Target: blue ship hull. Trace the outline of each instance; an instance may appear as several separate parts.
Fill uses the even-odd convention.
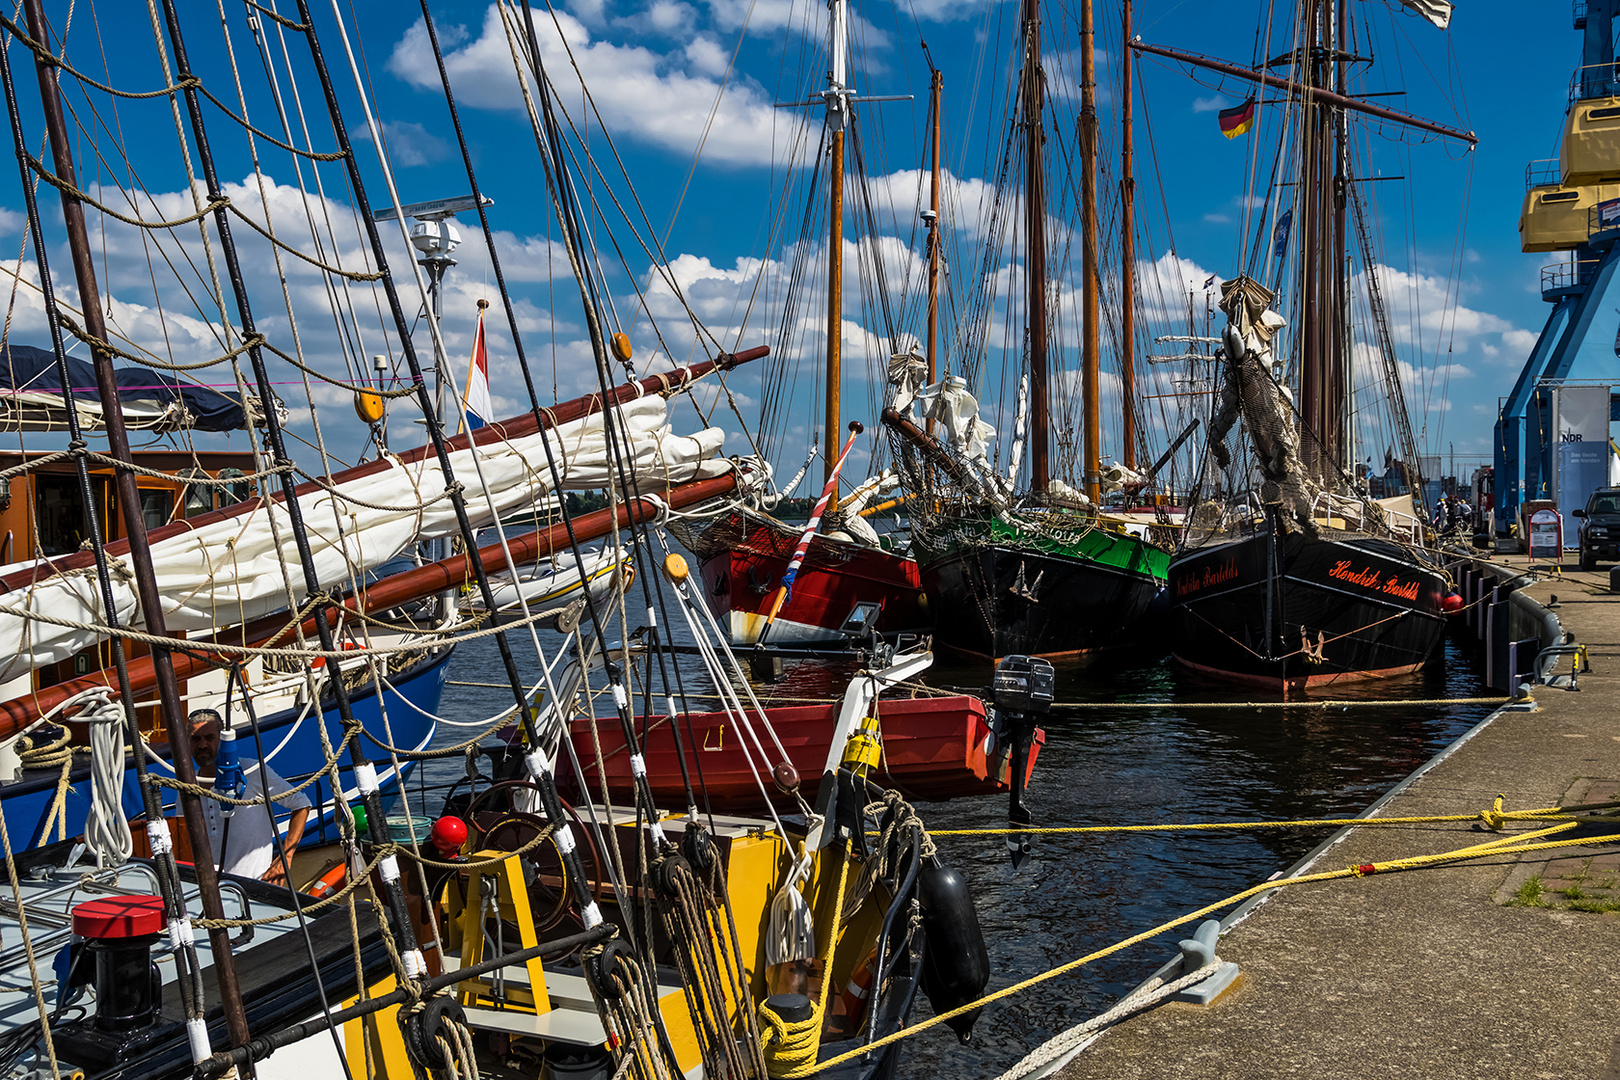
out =
[[[432,741],[452,649],[447,649],[390,678],[380,700],[375,685],[351,689],[352,712],[365,730],[385,739],[389,729],[399,749],[422,750]],[[65,800],[65,827],[52,822],[49,835],[43,835],[60,780],[60,769],[29,769],[19,781],[0,787],[0,806],[13,847],[21,849],[84,833],[91,799],[90,771],[87,763],[72,770]],[[290,709],[258,719],[261,741],[272,770],[295,785],[324,768],[323,747],[309,708]],[[303,790],[316,808],[307,823],[303,846],[337,841],[334,798],[330,781],[325,777]],[[360,738],[365,754],[375,763],[385,804],[396,794],[416,763],[405,759],[396,775],[387,749],[366,736]],[[125,773],[122,800],[125,817],[132,819],[144,813],[144,803],[132,762]],[[238,728],[238,752],[245,770],[258,762],[258,750],[242,713],[234,709],[232,719]],[[342,741],[342,728],[336,704],[327,697],[321,715],[330,745],[335,747]],[[357,796],[347,750],[341,756],[340,778],[346,798],[355,805]],[[157,775],[174,777],[167,745],[153,747],[163,763],[147,763]],[[176,792],[164,789],[165,814],[175,814]],[[382,722],[386,707],[388,728]],[[278,820],[288,815],[278,809]]]

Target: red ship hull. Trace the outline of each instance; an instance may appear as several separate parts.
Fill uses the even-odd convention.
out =
[[[994,740],[983,701],[969,696],[882,700],[877,704],[884,754],[871,779],[916,800],[935,801],[1008,791],[1010,775],[1008,748]],[[779,808],[789,808],[791,801],[772,786],[769,770],[729,713],[691,713],[689,738],[686,717],[680,718],[680,737],[687,746],[688,767],[699,804],[724,813],[760,813],[767,809],[756,770]],[[838,703],[768,708],[770,722],[811,798],[828,758]],[[687,801],[668,717],[659,716],[644,725],[644,757],[653,795],[660,809],[683,810]],[[630,765],[619,723],[610,717],[595,720],[611,797],[616,801],[633,799]],[[571,734],[592,798],[602,797],[589,717],[574,720]],[[575,795],[572,768],[558,768],[558,787]],[[1031,773],[1046,735],[1038,729],[1025,778]],[[774,748],[755,717],[754,728],[774,756]]]
[[[813,539],[789,597],[771,626],[768,642],[779,645],[839,644],[847,640],[839,631],[860,604],[877,603],[881,608],[874,627],[881,633],[926,632],[933,626],[916,561],[893,553],[819,535]],[[703,591],[712,610],[725,626],[734,644],[754,644],[763,631],[771,606],[801,534],[732,513],[704,531],[699,556]]]

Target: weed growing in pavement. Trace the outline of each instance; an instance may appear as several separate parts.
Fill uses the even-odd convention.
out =
[[[1552,906],[1545,897],[1545,888],[1540,875],[1534,875],[1523,882],[1507,902],[1507,906],[1538,907],[1548,907]]]

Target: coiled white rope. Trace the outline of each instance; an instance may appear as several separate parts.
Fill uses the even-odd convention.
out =
[[[80,710],[76,718],[88,722],[91,753],[91,804],[87,819],[85,837],[101,868],[122,864],[130,858],[133,848],[131,833],[122,807],[122,790],[126,771],[124,733],[124,710],[117,702],[110,700],[111,690],[101,692],[98,704]]]

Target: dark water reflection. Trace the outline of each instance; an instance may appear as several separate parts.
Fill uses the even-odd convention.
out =
[[[1064,676],[1027,803],[1041,825],[1116,825],[1352,817],[1485,716],[1487,706],[1253,709],[1240,705],[1258,694],[1195,683],[1163,661],[1145,659],[1136,663],[1102,662]],[[1061,964],[1265,880],[1309,851],[1327,834],[1326,829],[1236,833],[1124,834],[1037,837],[1032,860],[1013,873],[1000,836],[941,837],[942,856],[962,869],[974,884],[998,988]],[[1095,1014],[1169,958],[1182,931],[1162,936],[991,1008],[979,1021],[974,1046],[962,1049],[943,1027],[921,1034],[908,1046],[900,1072],[907,1077],[995,1075],[1049,1035]],[[1475,665],[1456,644],[1448,644],[1443,662],[1406,681],[1334,689],[1330,696],[1417,699],[1472,697],[1484,694]],[[926,823],[937,829],[996,827],[1005,822],[1006,799],[998,796],[919,806]],[[769,692],[775,698],[824,697],[841,691],[851,666],[793,662]],[[445,716],[469,721],[490,715],[510,699],[501,689],[451,685],[441,708]],[[499,682],[502,668],[489,638],[463,644],[452,664],[452,680]],[[939,666],[925,678],[941,687],[983,687],[989,669]],[[429,785],[461,775],[461,760],[450,758],[424,770]],[[513,639],[526,678],[535,668],[532,647],[523,631]],[[1232,701],[1231,709],[1177,709],[1176,701]],[[1108,709],[1115,702],[1163,703],[1162,709]],[[440,744],[460,742],[468,731],[440,729]],[[689,658],[682,668],[695,681],[703,676]],[[914,1022],[931,1014],[921,996]],[[548,652],[559,644],[553,634],[541,638]]]

